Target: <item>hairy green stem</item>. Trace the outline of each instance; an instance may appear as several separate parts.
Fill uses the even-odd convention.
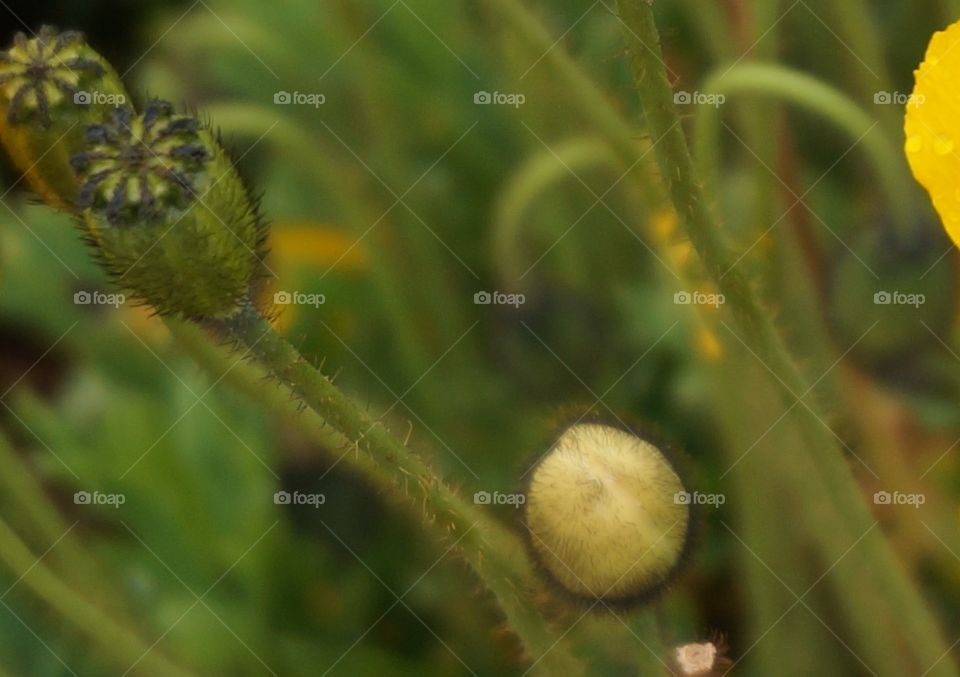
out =
[[[655,146],[656,156],[675,207],[694,246],[734,313],[744,337],[735,339],[746,344],[773,376],[787,406],[795,407],[798,395],[807,391],[805,380],[770,319],[739,272],[708,207],[701,185],[695,175],[693,164],[673,101],[673,91],[667,78],[652,8],[645,0],[619,0],[620,14],[629,29],[627,33],[635,78],[650,131],[658,142]],[[871,538],[864,541],[863,562],[874,569],[899,618],[913,629],[908,639],[921,662],[932,665],[945,653],[946,647],[936,623],[912,582],[903,570],[885,539]],[[836,440],[816,408],[803,402],[798,408],[799,425],[809,453],[844,522],[851,528],[865,532],[873,522]],[[943,674],[955,674],[954,667],[941,660],[936,667]]]
[[[553,673],[580,674],[581,668],[554,636],[530,601],[532,581],[523,549],[512,533],[490,521],[479,508],[466,502],[441,480],[429,466],[386,428],[383,422],[372,418],[344,394],[323,374],[304,360],[297,350],[276,333],[253,306],[246,306],[229,318],[208,323],[212,330],[232,340],[247,350],[273,375],[300,397],[346,440],[349,446],[344,457],[365,474],[384,474],[396,490],[421,507],[425,524],[432,526],[450,547],[459,551],[495,596],[513,629],[523,642],[538,666]],[[361,455],[369,455],[374,463],[358,462]]]
[[[183,677],[190,674],[173,664],[125,627],[121,626],[59,579],[50,569],[37,558],[10,527],[0,518],[0,560],[18,581],[20,586],[27,588],[47,604],[76,629],[89,637],[118,668],[128,670],[136,665],[141,666],[148,674],[166,677]]]
[[[702,86],[704,93],[728,96],[741,94],[768,97],[793,104],[821,116],[842,130],[856,143],[861,143],[876,172],[891,211],[901,226],[910,223],[912,193],[910,189],[911,183],[903,160],[898,150],[881,129],[875,130],[876,122],[860,107],[842,92],[819,80],[796,70],[776,64],[741,63],[733,66],[719,68],[706,78]],[[710,188],[715,188],[719,162],[720,108],[713,106],[701,106],[698,112],[695,152],[700,177]]]

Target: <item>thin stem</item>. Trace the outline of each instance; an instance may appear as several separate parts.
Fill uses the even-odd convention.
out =
[[[825,488],[791,427],[793,416],[770,428],[769,423],[781,417],[771,386],[765,382],[754,359],[743,346],[734,346],[728,358],[713,371],[717,386],[727,394],[719,400],[717,414],[724,432],[729,462],[736,465],[731,475],[735,493],[734,505],[738,516],[735,539],[741,539],[742,558],[752,580],[747,587],[772,585],[764,594],[754,594],[759,636],[783,613],[782,597],[790,603],[828,570],[823,583],[841,603],[839,611],[845,619],[857,651],[879,675],[882,667],[892,674],[911,674],[918,667],[892,638],[899,636],[898,619],[883,597],[869,592],[882,585],[871,566],[859,566],[855,559],[859,546],[847,552],[863,535],[852,530],[831,501],[812,501],[809,497],[824,494]],[[811,626],[799,623],[789,630],[801,643],[811,636]],[[750,405],[752,422],[746,425],[737,414]],[[782,529],[786,517],[798,525],[796,529]],[[822,628],[811,616],[806,619],[813,622],[814,639]],[[810,543],[818,548],[817,556],[810,558]],[[813,590],[804,604],[815,605]],[[876,526],[866,538],[879,538]],[[743,454],[743,449],[751,449],[749,457]],[[773,463],[769,457],[780,452]]]
[[[669,657],[663,646],[660,635],[660,625],[653,609],[643,609],[629,616],[627,622],[630,632],[642,641],[644,645],[637,649],[638,675],[649,676],[668,674],[673,674],[666,663]]]
[[[688,19],[697,30],[699,40],[706,45],[713,59],[720,61],[731,61],[736,57],[734,35],[726,16],[723,4],[718,2],[702,2],[702,0],[680,0],[680,4]]]
[[[492,260],[496,262],[498,272],[505,284],[511,289],[522,288],[524,271],[526,267],[522,254],[522,229],[531,222],[527,217],[533,205],[550,187],[563,181],[572,181],[581,171],[601,167],[622,173],[624,169],[618,158],[604,141],[591,136],[567,139],[536,155],[526,162],[508,179],[495,208],[491,233],[492,249]]]
[[[20,584],[29,589],[78,630],[89,637],[113,660],[117,667],[127,670],[136,665],[142,665],[147,674],[175,677],[183,677],[189,674],[169,661],[127,629],[115,622],[98,608],[78,595],[35,556],[10,527],[0,518],[0,560]]]
[[[960,0],[941,0],[942,11],[946,21],[953,22],[960,19]]]
[[[645,0],[619,0],[620,13],[627,26],[634,73],[650,132],[658,139],[655,150],[663,179],[667,182],[671,198],[693,244],[733,311],[746,340],[734,339],[748,345],[771,374],[787,406],[794,407],[800,393],[807,392],[804,378],[777,332],[769,316],[756,300],[746,280],[741,276],[707,205],[701,185],[695,175],[692,161],[673,101],[673,91],[667,78],[652,8]],[[902,569],[885,539],[868,537],[863,544],[865,563],[874,569],[899,617],[912,631],[908,638],[921,661],[932,666],[947,650],[935,621],[912,582]],[[834,437],[815,407],[801,402],[798,423],[809,453],[844,521],[851,528],[866,531],[874,523]],[[941,660],[936,667],[943,674],[956,674],[953,666]]]
[[[609,100],[607,94],[592,81],[556,40],[524,5],[516,0],[485,0],[492,9],[527,42],[531,52],[551,66],[558,78],[557,90],[564,92],[565,101],[580,108],[627,163],[628,168],[637,164],[637,159],[649,145],[640,140],[638,131],[627,122]],[[663,200],[654,183],[646,177],[639,181],[634,178],[639,172],[631,172],[628,178],[635,181],[645,203],[652,205],[662,204]]]
[[[273,130],[267,139],[274,141],[282,151],[298,159],[299,165],[315,174],[315,183],[324,187],[323,197],[328,200],[336,222],[352,230],[360,238],[369,229],[373,229],[368,237],[364,239],[364,246],[373,251],[374,265],[370,265],[369,274],[376,288],[381,311],[390,324],[394,350],[412,380],[424,372],[432,361],[424,349],[412,319],[416,314],[409,312],[409,300],[394,282],[398,275],[395,262],[389,253],[383,239],[376,237],[375,229],[385,227],[384,222],[374,226],[383,216],[364,206],[370,201],[357,198],[356,192],[344,178],[344,173],[335,162],[315,162],[316,157],[335,157],[338,149],[323,140],[314,130],[301,124],[292,116],[277,117],[275,113],[265,107],[246,104],[217,104],[206,109],[206,113],[225,129],[229,129],[234,133],[248,133],[258,137],[267,128]]]
[[[65,535],[70,529],[45,494],[43,487],[27,467],[24,461],[11,447],[5,436],[0,435],[0,480],[0,488],[5,496],[11,499],[22,532],[36,534],[38,540],[48,543],[59,542],[52,556],[56,556],[63,572],[74,582],[95,588],[105,596],[113,593],[104,583],[98,563],[74,538],[74,534]]]
[[[909,226],[913,194],[909,188],[911,184],[899,151],[882,130],[872,130],[877,124],[864,110],[842,92],[804,73],[776,64],[742,63],[729,68],[720,67],[706,78],[702,87],[705,93],[728,96],[743,94],[772,98],[794,104],[821,116],[841,129],[855,142],[862,144],[874,167],[891,211],[901,225]],[[700,176],[710,186],[715,188],[719,153],[720,108],[715,106],[701,106],[697,116],[696,155]]]
[[[866,0],[845,0],[841,3],[821,0],[812,0],[808,8],[814,15],[815,28],[836,33],[851,56],[847,61],[853,86],[866,101],[871,101],[879,90],[889,90],[892,82],[883,49],[882,35],[872,8]],[[879,113],[888,131],[900,127],[899,107],[887,106]],[[821,13],[826,13],[826,20],[836,28],[826,29],[817,10]]]
[[[211,328],[246,348],[274,376],[286,385],[345,439],[353,449],[342,458],[366,474],[383,475],[376,480],[382,484],[385,476],[394,489],[421,508],[424,524],[431,526],[451,548],[456,547],[496,597],[512,628],[524,643],[529,652],[543,669],[559,674],[581,674],[581,666],[559,643],[530,602],[529,595],[533,582],[524,553],[515,536],[490,520],[475,506],[467,503],[439,478],[423,460],[413,453],[378,420],[373,419],[343,393],[324,375],[305,361],[295,349],[274,331],[267,321],[252,306],[245,306],[232,317],[211,323]],[[372,463],[357,461],[362,455],[370,455]]]

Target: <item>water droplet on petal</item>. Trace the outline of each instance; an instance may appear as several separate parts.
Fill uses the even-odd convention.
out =
[[[937,139],[934,145],[934,152],[938,155],[944,156],[953,152],[955,147],[954,141],[950,139]]]
[[[924,144],[923,137],[919,135],[915,135],[908,138],[906,145],[906,151],[909,153],[916,153],[920,152],[923,148]]]

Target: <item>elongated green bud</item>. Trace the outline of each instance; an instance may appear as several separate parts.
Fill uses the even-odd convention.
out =
[[[16,34],[13,47],[0,54],[0,139],[17,167],[24,175],[32,189],[47,203],[57,208],[73,210],[78,189],[77,180],[69,165],[70,156],[81,150],[86,126],[101,122],[117,107],[129,105],[129,98],[119,77],[111,66],[85,43],[83,34],[72,31],[60,33],[45,25],[34,39],[29,39],[22,33]]]
[[[119,285],[163,314],[181,314],[193,319],[227,317],[248,299],[251,286],[260,277],[262,269],[261,252],[265,230],[256,208],[236,170],[212,132],[193,117],[175,114],[169,102],[151,101],[142,116],[135,116],[127,109],[118,109],[108,122],[87,128],[86,149],[71,160],[82,183],[78,199],[83,219],[102,260]]]

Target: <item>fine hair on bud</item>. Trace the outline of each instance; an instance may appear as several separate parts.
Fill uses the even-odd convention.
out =
[[[69,164],[70,157],[82,149],[85,127],[104,121],[116,107],[129,105],[129,98],[119,76],[106,60],[88,46],[82,33],[75,31],[59,32],[45,25],[32,39],[21,33],[16,34],[13,45],[5,51],[0,51],[0,139],[18,170],[22,172],[32,189],[46,202],[54,207],[73,211],[78,184]]]
[[[256,204],[214,133],[195,117],[175,113],[171,104],[156,100],[149,102],[140,116],[128,108],[118,108],[107,122],[87,127],[84,150],[71,159],[81,185],[78,199],[86,232],[105,266],[121,286],[162,314],[179,314],[196,320],[229,317],[249,300],[252,286],[262,277],[265,228]]]
[[[672,580],[686,558],[691,540],[692,518],[690,502],[682,499],[686,491],[665,444],[651,440],[622,425],[598,421],[579,421],[562,428],[552,445],[529,473],[524,510],[525,529],[531,551],[545,578],[567,596],[583,602],[623,608],[647,601]]]

